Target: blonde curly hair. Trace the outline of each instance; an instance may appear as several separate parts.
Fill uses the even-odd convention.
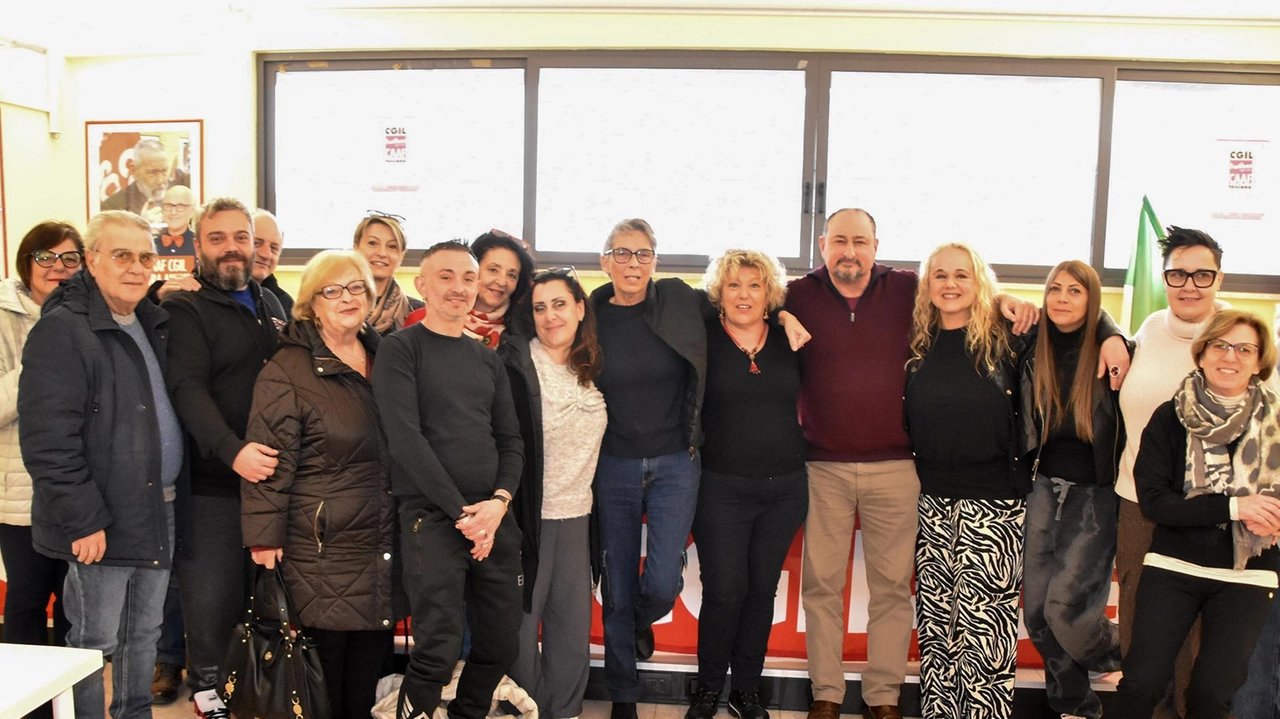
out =
[[[920,266],[918,285],[913,313],[913,327],[910,347],[912,355],[907,365],[919,363],[928,354],[939,327],[940,314],[930,297],[930,275],[937,257],[944,251],[957,250],[966,254],[972,264],[976,294],[966,326],[966,350],[980,373],[989,375],[1010,350],[1007,332],[996,301],[998,287],[996,275],[975,251],[965,243],[953,242],[939,245]]]

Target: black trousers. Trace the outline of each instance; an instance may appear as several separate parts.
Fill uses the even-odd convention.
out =
[[[441,688],[448,683],[460,653],[466,613],[472,617],[470,654],[459,680],[456,698],[449,705],[449,716],[455,719],[482,719],[488,714],[494,690],[519,655],[519,629],[523,616],[520,551],[521,533],[511,515],[506,515],[494,537],[494,546],[487,558],[479,562],[469,556],[473,544],[454,527],[454,520],[438,512],[408,509],[400,513],[400,548],[404,563],[404,584],[411,605],[414,642],[402,686],[398,717],[430,716],[440,702]]]
[[[0,551],[8,580],[4,604],[3,642],[16,644],[47,645],[50,641],[47,608],[50,596],[54,596],[53,619],[53,646],[65,646],[67,633],[70,627],[62,606],[63,587],[68,566],[66,562],[41,555],[32,547],[32,530],[30,526],[0,524]],[[30,719],[48,719],[52,717],[52,704],[46,703],[26,716]]]
[[[703,471],[692,531],[697,549],[703,598],[698,627],[698,689],[719,691],[724,688],[726,671],[732,669],[733,690],[757,693],[772,625],[775,596],[784,560],[808,510],[807,470],[803,469],[788,475],[756,479]]]
[[[1178,652],[1197,617],[1203,622],[1201,644],[1187,691],[1186,719],[1224,719],[1229,715],[1233,695],[1246,679],[1250,655],[1268,615],[1275,590],[1251,585],[1230,583],[1190,576],[1146,565],[1139,583],[1132,642],[1123,660],[1123,676],[1118,687],[1116,715],[1122,717],[1149,717],[1166,693]]]
[[[190,620],[185,623],[187,654],[187,683],[193,693],[216,687],[219,666],[225,657],[234,627],[245,619],[247,577],[252,567],[248,552],[242,545],[239,498],[192,495],[191,532],[194,546],[186,548],[186,554],[177,563],[182,615]]]
[[[376,686],[393,651],[394,630],[344,631],[304,628],[306,634],[315,640],[325,682],[333,719],[367,719],[376,700]]]

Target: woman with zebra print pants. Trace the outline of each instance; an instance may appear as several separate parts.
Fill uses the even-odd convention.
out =
[[[917,550],[917,622],[921,661],[922,711],[925,719],[972,717],[1006,719],[1011,715],[1014,691],[1019,599],[1023,570],[1023,534],[1030,473],[1019,461],[1018,367],[1035,335],[1014,336],[999,314],[994,273],[969,246],[953,242],[938,247],[921,267],[904,405],[921,485]],[[1102,355],[1107,359],[1125,351],[1122,338],[1108,339]]]

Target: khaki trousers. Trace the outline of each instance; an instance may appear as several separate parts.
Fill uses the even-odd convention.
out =
[[[860,519],[868,588],[868,663],[862,675],[862,696],[867,705],[897,705],[906,670],[913,616],[911,593],[918,522],[919,480],[911,459],[869,463],[808,462],[810,502],[805,528],[802,599],[805,613],[808,665],[814,699],[842,703],[846,692],[842,656],[846,625],[843,597],[849,572],[849,562],[856,517]]]

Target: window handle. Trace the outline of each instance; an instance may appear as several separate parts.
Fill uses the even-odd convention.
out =
[[[807,181],[802,184],[802,215],[810,215],[812,211],[812,182]]]
[[[819,216],[824,217],[826,216],[826,212],[825,208],[826,204],[826,183],[825,182],[818,182],[816,192],[816,212]]]

